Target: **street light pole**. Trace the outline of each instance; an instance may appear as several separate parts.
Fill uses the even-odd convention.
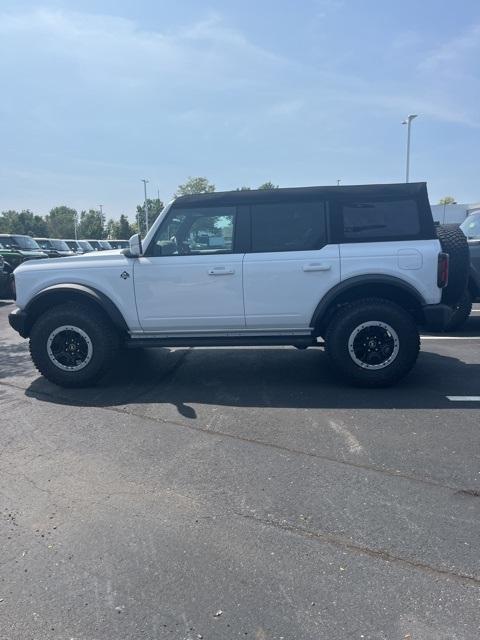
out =
[[[144,184],[144,201],[145,215],[146,231],[147,233],[149,228],[148,211],[147,192],[147,188],[146,186],[149,181],[148,179],[141,179],[141,180]]]
[[[412,120],[418,117],[416,113],[408,115],[406,120],[402,121],[402,124],[407,124],[407,141],[406,164],[406,183],[410,182],[409,181],[410,165],[410,157],[411,135],[411,124]]]

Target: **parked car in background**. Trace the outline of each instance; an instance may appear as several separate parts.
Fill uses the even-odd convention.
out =
[[[82,254],[87,253],[93,251],[93,247],[85,240],[80,240],[68,239],[64,241],[74,253],[78,254]]]
[[[112,248],[109,242],[105,240],[99,240],[89,239],[88,242],[91,246],[93,251],[100,251],[111,250]]]
[[[35,240],[43,251],[45,251],[50,258],[62,257],[66,257],[74,255],[74,252],[68,245],[65,241],[60,239],[42,238],[35,238]]]
[[[470,253],[470,268],[467,287],[462,297],[457,304],[454,314],[447,328],[449,330],[459,329],[466,321],[470,315],[473,302],[480,302],[480,212],[476,212],[468,216],[460,226],[467,239]]]
[[[66,240],[67,244],[73,243],[72,244],[71,248],[78,253],[81,254],[93,252],[94,250],[90,243],[86,240],[80,239],[82,240]],[[77,249],[74,248],[77,247]]]
[[[15,267],[19,265],[24,259],[22,255],[17,251],[13,249],[8,245],[0,240],[0,255],[4,261],[4,270],[11,273]]]
[[[29,236],[14,234],[0,234],[0,253],[4,258],[7,265],[12,271],[20,264],[26,260],[35,259],[43,259],[49,256],[40,249],[39,245]]]
[[[32,243],[37,244],[28,236],[24,236],[0,234],[0,262],[1,266],[0,277],[0,298],[9,299],[15,299],[14,281],[12,276],[14,269],[23,262],[27,260],[47,258],[46,253],[32,247]],[[20,246],[25,247],[29,246],[29,249],[25,248],[19,249]]]
[[[124,249],[129,247],[129,241],[127,240],[121,240],[117,239],[115,240],[110,240],[108,241],[112,249]]]
[[[5,269],[5,262],[4,257],[0,254],[0,299],[5,298],[11,298],[11,273]]]

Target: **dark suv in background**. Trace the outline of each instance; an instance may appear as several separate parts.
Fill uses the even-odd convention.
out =
[[[12,274],[15,268],[27,260],[48,258],[47,254],[41,250],[37,243],[32,238],[28,236],[16,234],[0,234],[0,257],[3,263],[0,281],[0,298],[4,298],[13,299],[15,296],[13,278]]]

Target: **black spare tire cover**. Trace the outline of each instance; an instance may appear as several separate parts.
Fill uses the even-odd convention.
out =
[[[436,228],[438,237],[443,251],[449,254],[449,275],[447,287],[444,288],[442,294],[442,302],[449,305],[455,305],[462,297],[466,289],[470,267],[470,259],[468,243],[466,237],[458,226],[450,224],[448,225],[441,225]]]

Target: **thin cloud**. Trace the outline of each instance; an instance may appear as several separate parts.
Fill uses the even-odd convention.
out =
[[[480,24],[476,24],[469,28],[466,32],[431,51],[419,65],[420,70],[427,71],[444,70],[446,65],[450,66],[452,64],[469,65],[474,62],[477,70],[480,53]]]

